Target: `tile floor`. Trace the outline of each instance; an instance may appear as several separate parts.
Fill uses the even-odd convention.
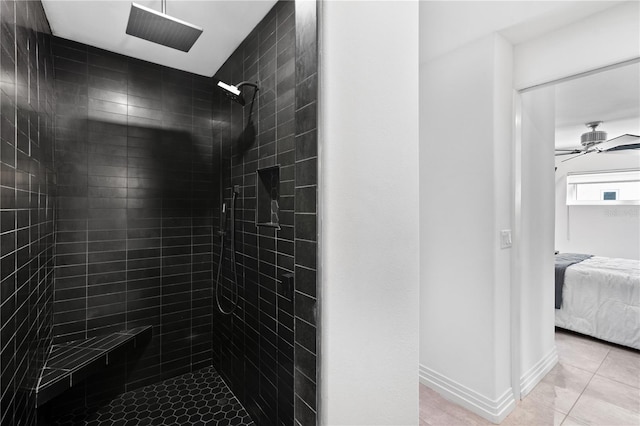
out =
[[[46,423],[57,426],[73,426],[160,425],[254,426],[253,422],[243,407],[213,367],[207,367],[196,372],[190,373],[123,394],[100,408],[87,409],[83,407],[51,420]]]
[[[520,425],[544,426],[549,425],[577,426],[594,425],[602,426],[625,425],[640,426],[640,352],[557,329],[556,340],[559,362],[501,424],[511,426]],[[446,400],[424,385],[420,385],[420,426],[453,425],[492,425],[488,421]]]

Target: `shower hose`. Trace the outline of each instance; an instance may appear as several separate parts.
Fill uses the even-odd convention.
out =
[[[220,280],[223,260],[224,256],[225,236],[226,232],[223,225],[219,233],[221,242],[221,251],[219,259],[215,287],[215,298],[218,310],[225,315],[231,315],[235,310],[238,303],[238,282],[235,239],[235,203],[238,194],[234,188],[232,197],[230,214],[231,218],[231,231],[230,240],[231,258],[233,278],[232,290],[232,307],[228,311],[224,309],[221,303],[222,293],[221,284]],[[223,203],[222,215],[226,214]],[[225,222],[223,218],[223,224]]]

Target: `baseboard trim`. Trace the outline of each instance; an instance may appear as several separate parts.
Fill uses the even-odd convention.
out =
[[[423,365],[420,365],[419,370],[420,382],[430,388],[441,394],[444,398],[456,403],[461,406],[496,424],[498,424],[512,411],[516,404],[512,389],[508,388],[501,396],[494,400],[487,397]]]
[[[558,356],[555,344],[549,353],[541,359],[531,368],[523,374],[520,380],[521,396],[520,398],[523,399],[544,377],[558,362]]]

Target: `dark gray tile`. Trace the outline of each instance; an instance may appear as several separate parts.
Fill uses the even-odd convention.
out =
[[[317,104],[315,101],[304,106],[296,111],[296,134],[302,134],[312,130],[316,129],[317,125]]]
[[[295,319],[295,342],[311,352],[316,353],[317,346],[316,345],[316,327],[313,326],[299,319]]]
[[[295,373],[295,382],[296,396],[300,398],[314,411],[316,407],[316,384],[307,377],[296,370]]]
[[[317,416],[316,412],[312,409],[297,395],[295,397],[295,403],[294,407],[296,424],[305,425],[313,425],[317,424]]]
[[[295,208],[296,212],[303,213],[316,213],[316,186],[310,186],[308,187],[296,188],[295,203]]]
[[[295,292],[295,315],[300,318],[313,325],[316,325],[316,313],[317,315],[316,307],[317,303],[316,299],[309,296],[304,293],[299,292]]]
[[[318,98],[318,94],[317,73],[313,73],[313,74],[301,82],[297,83],[296,88],[296,109],[299,109],[311,103],[316,102]]]
[[[316,254],[317,244],[314,242],[302,240],[295,240],[296,260],[296,264],[302,266],[313,269],[315,269],[316,265],[316,260],[317,252]]]
[[[316,185],[318,180],[317,173],[317,160],[314,158],[310,159],[296,162],[296,185],[301,186]]]

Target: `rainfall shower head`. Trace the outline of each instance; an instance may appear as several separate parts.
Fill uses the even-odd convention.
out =
[[[227,84],[219,80],[218,85],[224,92],[227,97],[243,106],[245,105],[245,101],[240,88],[246,85],[254,87],[254,96],[259,89],[258,85],[250,82],[246,81],[240,83],[236,86]]]
[[[166,8],[165,0],[162,0],[162,13],[135,3],[131,3],[131,9],[128,24],[126,30],[127,34],[182,51],[188,52],[202,33],[204,29],[165,14]]]

